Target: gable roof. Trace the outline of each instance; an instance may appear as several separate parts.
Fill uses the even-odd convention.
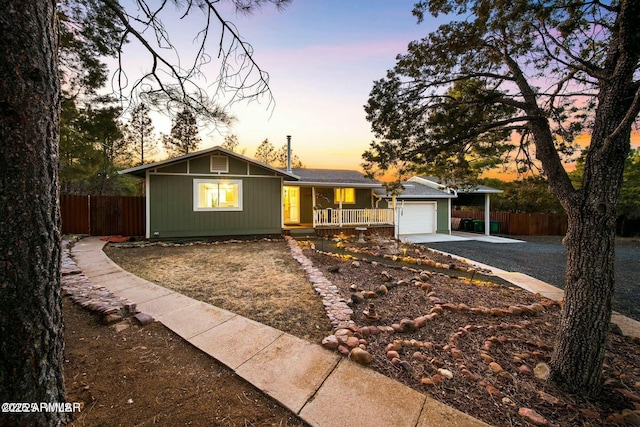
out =
[[[383,187],[381,183],[375,180],[368,178],[360,172],[351,170],[316,169],[298,168],[294,168],[291,172],[299,178],[299,182],[296,182],[297,185],[306,185],[344,187],[375,188]]]
[[[409,180],[402,183],[404,188],[400,194],[396,196],[399,199],[433,199],[440,198],[444,199],[449,198],[454,198],[457,196],[453,193],[443,191],[421,183]],[[384,198],[391,198],[392,196],[388,194],[385,189],[377,189],[373,191],[377,195]]]
[[[255,160],[218,146],[210,148],[161,161],[122,170],[117,173],[121,174],[125,174],[134,176],[144,178],[148,170],[184,161],[189,159],[212,154],[217,152],[250,163],[254,164],[263,168],[274,172],[279,175],[283,176],[287,179],[297,180],[299,177],[286,171]]]
[[[425,176],[416,176],[409,179],[409,182],[415,182],[445,191],[450,188],[445,184],[437,177]],[[479,184],[472,188],[461,188],[456,190],[457,193],[472,194],[498,194],[504,191],[497,189]]]

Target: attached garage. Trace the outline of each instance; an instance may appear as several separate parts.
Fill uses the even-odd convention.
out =
[[[397,206],[396,222],[397,228],[397,235],[401,240],[404,235],[421,234],[429,234],[437,232],[436,217],[437,219],[437,203],[424,201],[400,201]]]
[[[439,190],[410,180],[402,183],[403,188],[401,192],[394,197],[386,193],[383,189],[374,191],[385,207],[395,207],[395,234],[397,239],[409,241],[419,241],[425,236],[437,233],[450,234],[450,200],[456,196],[452,193]]]

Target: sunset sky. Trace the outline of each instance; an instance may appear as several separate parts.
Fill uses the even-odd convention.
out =
[[[257,146],[266,138],[277,148],[286,143],[286,136],[291,134],[294,153],[309,168],[360,169],[361,156],[373,139],[363,108],[375,80],[384,77],[387,70],[394,66],[396,55],[405,52],[409,42],[423,37],[440,25],[435,19],[427,19],[419,26],[411,12],[415,0],[295,0],[282,12],[268,4],[250,16],[237,15],[227,2],[220,9],[225,19],[234,23],[242,37],[254,47],[254,60],[270,75],[270,86],[275,98],[275,105],[272,109],[265,103],[243,103],[231,105],[230,111],[237,119],[232,128],[220,130],[201,129],[202,149],[221,144],[225,135],[236,134],[247,155],[252,157]],[[177,19],[181,13],[170,8],[164,20],[172,42],[178,49],[182,64],[188,64],[189,54],[199,44],[194,41],[201,23],[196,20],[197,12],[182,20]],[[124,67],[132,80],[138,72],[149,69],[151,60],[132,43],[124,48]],[[154,114],[154,124],[158,132],[170,133],[170,120]],[[209,53],[215,56],[219,37],[219,27],[211,28]],[[208,85],[217,76],[219,64],[214,61],[205,70]],[[122,3],[129,11],[133,10],[126,0]],[[635,134],[634,144],[640,143],[640,138]]]
[[[282,12],[268,4],[250,16],[238,15],[227,6],[221,8],[225,18],[235,24],[243,38],[253,46],[255,60],[270,76],[270,86],[275,98],[275,108],[271,109],[265,104],[235,104],[229,110],[238,118],[233,127],[220,133],[210,129],[202,131],[203,148],[221,144],[226,133],[236,134],[247,155],[252,157],[256,147],[266,138],[278,148],[286,143],[286,136],[291,134],[293,150],[307,167],[359,169],[362,155],[373,138],[363,108],[375,80],[384,77],[387,70],[394,66],[396,55],[405,52],[408,43],[426,35],[436,25],[424,23],[418,26],[411,12],[415,0],[295,0]],[[185,52],[193,49],[197,22],[170,22],[168,29],[175,45],[180,46],[181,58],[186,64]],[[132,79],[136,71],[149,69],[150,60],[131,43],[124,48],[125,68]],[[170,121],[154,115],[155,130],[167,133],[170,129]],[[211,35],[210,53],[216,54],[219,31],[218,26]],[[212,80],[218,70],[217,65],[208,68]]]

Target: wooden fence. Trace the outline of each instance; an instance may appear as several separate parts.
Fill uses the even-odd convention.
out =
[[[555,235],[565,235],[567,231],[567,218],[565,214],[518,213],[502,212],[490,212],[490,220],[499,221],[499,234],[530,236]],[[456,210],[452,212],[452,217],[461,218],[468,218],[480,220],[484,220],[484,211],[460,211]]]
[[[60,203],[63,234],[87,234],[95,236],[117,235],[130,236],[145,236],[145,197],[117,196],[94,196],[60,195]]]
[[[117,196],[91,196],[61,195],[60,202],[63,234],[87,234],[95,236],[117,235],[130,236],[144,236],[146,227],[145,220],[145,197]],[[490,219],[500,223],[499,234],[528,236],[543,235],[565,235],[567,230],[567,219],[565,214],[543,214],[525,213],[491,212]],[[465,211],[453,210],[452,217],[484,220],[484,211]]]

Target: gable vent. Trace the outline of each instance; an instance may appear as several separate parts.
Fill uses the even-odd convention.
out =
[[[210,171],[220,173],[228,173],[228,156],[212,155],[210,158]]]

